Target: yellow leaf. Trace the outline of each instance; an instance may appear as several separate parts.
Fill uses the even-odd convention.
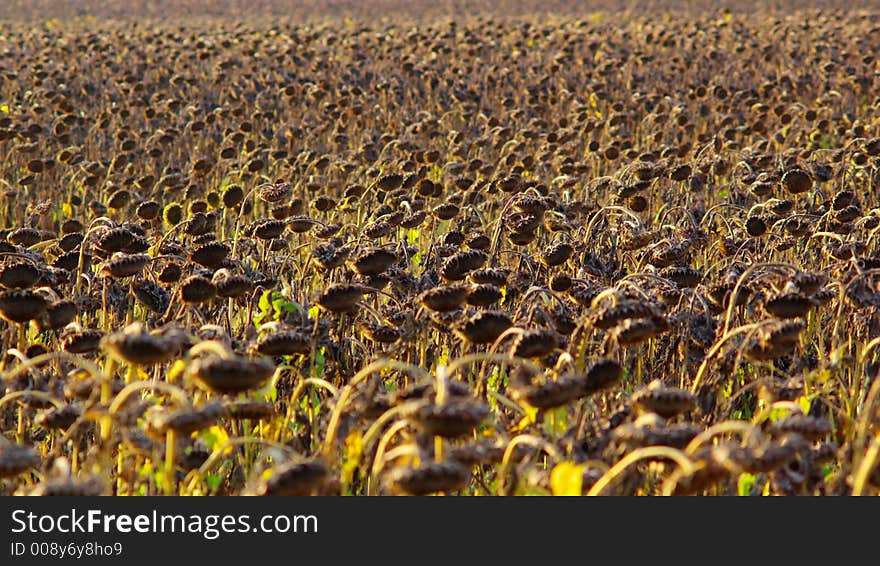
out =
[[[550,480],[552,494],[555,496],[578,496],[582,495],[583,474],[584,466],[576,464],[572,462],[561,462],[552,469]]]
[[[341,480],[344,485],[349,486],[353,481],[355,473],[359,467],[360,461],[362,456],[364,447],[363,442],[363,437],[361,431],[355,431],[347,436],[345,440],[345,460],[342,469]]]
[[[320,313],[319,307],[317,305],[310,307],[308,310],[308,315],[313,319],[318,318],[318,317]]]
[[[811,406],[811,401],[804,396],[800,396],[797,400],[798,405],[800,406],[802,410],[805,415],[809,414]]]
[[[4,104],[0,105],[0,112],[2,112],[4,114],[8,114],[10,113],[10,109],[8,105],[7,104]]]
[[[520,432],[536,422],[537,420],[538,409],[522,401],[521,406],[526,414],[513,428],[513,432]]]
[[[182,375],[186,368],[186,363],[182,360],[177,360],[172,366],[169,371],[167,375],[167,380],[172,383],[174,382]]]
[[[228,434],[224,428],[218,425],[215,425],[202,431],[199,436],[212,451],[217,450],[224,446],[229,442],[230,438]],[[223,454],[231,454],[234,447],[226,447]]]

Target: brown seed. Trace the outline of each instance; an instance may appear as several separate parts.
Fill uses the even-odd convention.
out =
[[[766,301],[763,306],[766,311],[773,316],[786,319],[804,317],[817,304],[809,298],[798,293],[788,293],[778,295]]]
[[[641,418],[633,423],[628,423],[617,427],[612,430],[612,436],[615,441],[625,445],[631,449],[646,446],[652,446],[656,445],[667,446],[683,449],[695,437],[701,432],[700,427],[687,423],[674,424],[658,423],[648,424]],[[644,416],[650,417],[651,413]]]
[[[286,199],[291,195],[293,186],[288,183],[280,183],[276,184],[272,183],[268,183],[259,186],[257,189],[257,195],[260,200],[270,204],[276,204]]]
[[[840,211],[850,206],[855,196],[853,192],[849,190],[844,189],[836,193],[832,199],[832,210],[836,211]]]
[[[140,274],[152,259],[148,254],[128,254],[121,252],[115,252],[112,257],[101,264],[99,271],[106,276],[114,278],[125,278]]]
[[[184,303],[195,304],[204,303],[209,301],[215,297],[217,293],[217,289],[210,279],[200,275],[193,275],[184,280],[180,287],[180,298]]]
[[[746,468],[751,473],[765,473],[770,472],[783,466],[794,458],[795,458],[799,449],[799,442],[792,442],[792,437],[784,437],[781,442],[771,441],[752,450]]]
[[[39,320],[39,327],[42,329],[59,330],[74,320],[78,314],[79,310],[73,301],[65,300],[60,300],[48,306],[44,314]]]
[[[795,349],[797,343],[790,343],[774,344],[759,339],[755,339],[746,344],[744,352],[745,356],[751,360],[756,361],[766,361],[776,359],[783,356],[790,355]]]
[[[528,405],[540,409],[549,409],[567,405],[583,397],[585,393],[583,376],[568,374],[555,379],[546,379],[538,383],[530,383],[523,385],[513,385],[512,389],[513,398],[525,401]]]
[[[815,441],[820,440],[832,432],[832,427],[830,421],[824,418],[820,418],[798,414],[794,414],[776,421],[769,425],[769,431],[773,434],[779,436],[787,434],[797,434],[810,441]]]
[[[378,239],[390,234],[393,228],[390,223],[380,220],[376,220],[365,225],[362,229],[362,234],[368,238],[373,239]]]
[[[104,335],[103,331],[96,329],[89,329],[77,331],[63,338],[61,344],[62,349],[68,352],[79,354],[90,353],[98,350],[102,339]]]
[[[454,283],[454,284],[439,286],[431,288],[421,293],[417,298],[417,302],[429,309],[438,312],[450,312],[460,307],[465,301],[468,295],[468,287],[462,284]]]
[[[395,342],[400,339],[401,335],[399,330],[392,326],[382,324],[368,323],[363,323],[357,326],[367,338],[375,342],[386,344],[390,344]]]
[[[136,236],[129,230],[122,227],[107,229],[100,233],[95,245],[100,250],[109,253],[120,252],[124,250],[134,242]]]
[[[40,231],[32,228],[23,227],[14,230],[8,234],[7,239],[10,242],[14,244],[26,247],[30,247],[35,245],[43,240],[43,236]]]
[[[541,255],[541,261],[548,266],[557,266],[566,262],[574,254],[574,248],[569,244],[565,242],[556,242],[543,251]]]
[[[694,395],[689,391],[673,387],[667,387],[659,380],[654,380],[646,387],[641,389],[633,394],[631,400],[634,408],[641,412],[648,412],[655,413],[667,419],[686,412],[692,409],[697,405]]]
[[[54,407],[39,412],[34,421],[36,425],[48,430],[65,429],[72,425],[82,415],[82,409],[78,406],[69,404],[58,407]]]
[[[574,332],[577,327],[577,323],[570,313],[561,308],[556,308],[549,314],[554,327],[557,332],[564,336],[569,336]]]
[[[7,443],[2,443],[0,446],[0,478],[9,478],[31,469],[39,468],[41,460],[38,454],[31,448],[17,444]]]
[[[173,341],[148,333],[142,324],[135,323],[120,331],[109,335],[103,338],[101,344],[103,348],[122,360],[129,363],[140,365],[149,365],[160,364],[170,360],[176,352],[178,345]]]
[[[295,233],[305,233],[312,229],[316,225],[316,221],[306,216],[294,216],[286,219],[286,222],[291,231]]]
[[[469,318],[463,323],[454,328],[455,333],[463,339],[476,344],[491,344],[505,331],[514,324],[507,313],[502,311],[482,311]]]
[[[450,220],[459,214],[460,208],[456,205],[452,203],[447,203],[436,206],[432,211],[434,216],[441,220]]]
[[[834,215],[835,220],[839,223],[846,224],[851,222],[858,218],[861,214],[861,210],[856,205],[849,205],[836,212]]]
[[[160,283],[166,284],[172,284],[178,281],[182,275],[182,270],[179,264],[173,263],[169,263],[162,268],[157,278]]]
[[[467,299],[468,304],[476,307],[485,308],[490,307],[500,301],[503,297],[502,290],[493,285],[487,284],[481,284],[479,285],[474,285],[468,290]]]
[[[745,225],[747,234],[752,237],[759,237],[766,233],[767,227],[765,221],[759,216],[750,216],[746,221]]]
[[[28,492],[28,496],[36,496],[51,497],[55,496],[66,497],[96,497],[104,494],[104,488],[102,480],[98,477],[94,476],[89,476],[84,479],[83,478],[69,479],[54,479],[41,482]]]
[[[556,273],[549,279],[549,286],[552,291],[561,293],[567,291],[571,288],[573,281],[569,275],[560,273]]]
[[[65,234],[58,243],[59,246],[63,251],[68,252],[78,249],[84,239],[83,234],[77,232]]]
[[[629,318],[622,321],[611,330],[612,335],[618,344],[622,346],[634,346],[642,343],[658,335],[661,331],[653,319],[647,318],[633,319]]]
[[[262,240],[271,240],[280,237],[284,232],[286,225],[284,221],[272,219],[263,219],[253,223],[250,227],[250,231],[258,238]]]
[[[480,250],[466,250],[455,254],[446,259],[440,271],[441,277],[446,281],[459,281],[464,279],[469,273],[482,267],[488,259],[488,255]]]
[[[606,389],[617,383],[622,378],[623,372],[623,368],[618,361],[610,359],[598,359],[591,363],[586,369],[584,379],[584,386],[587,396]]]
[[[215,268],[221,264],[228,256],[231,251],[229,246],[221,242],[213,241],[196,248],[191,254],[190,260],[200,265],[210,268]]]
[[[295,354],[306,355],[311,352],[311,340],[308,335],[297,331],[281,331],[269,333],[256,340],[252,347],[254,351],[260,354],[270,356],[297,355]]]
[[[488,416],[490,407],[479,400],[469,399],[455,399],[441,405],[429,404],[424,405],[415,410],[410,417],[414,420],[421,431],[432,436],[440,436],[446,438],[455,438],[472,434],[474,429]]]
[[[402,186],[404,179],[403,175],[397,174],[387,174],[378,179],[374,185],[380,190],[388,192],[396,190]]]
[[[275,405],[267,401],[239,401],[225,404],[224,406],[226,417],[231,420],[266,420],[270,419],[276,415]]]
[[[451,447],[446,454],[448,460],[456,462],[468,467],[479,465],[491,465],[501,463],[505,449],[503,445],[499,446],[485,442],[480,443]]]
[[[467,468],[456,462],[446,461],[448,462],[431,462],[423,463],[417,467],[401,467],[393,469],[389,474],[386,481],[392,492],[416,496],[420,496],[442,491],[446,492],[455,491],[463,488],[468,482],[470,474]]]
[[[161,205],[155,201],[145,201],[138,205],[136,212],[137,217],[146,221],[153,221],[157,219],[162,212]]]
[[[798,194],[806,192],[812,189],[813,180],[811,176],[805,171],[801,169],[790,169],[782,177],[782,182],[788,192],[792,194]]]
[[[216,287],[218,296],[226,298],[237,298],[250,293],[253,288],[253,283],[250,278],[244,275],[234,274],[226,269],[219,269],[212,277],[211,281]]]
[[[525,358],[542,358],[548,355],[554,351],[558,345],[556,335],[552,330],[544,329],[532,329],[518,335],[512,347],[512,352],[514,356]]]
[[[362,251],[352,262],[353,269],[360,275],[370,277],[380,275],[390,268],[398,259],[395,253],[382,248],[369,248]]]
[[[211,403],[194,409],[187,409],[170,411],[164,410],[149,414],[147,421],[148,432],[158,440],[164,437],[167,431],[174,431],[181,434],[188,435],[216,424],[226,413],[226,407],[219,403]]]
[[[475,284],[489,284],[498,287],[502,287],[506,285],[508,280],[509,272],[503,269],[491,268],[486,268],[484,269],[477,269],[468,273],[468,280]]]
[[[228,186],[223,190],[222,197],[223,205],[228,208],[232,208],[236,207],[242,203],[245,195],[242,187],[234,184]]]
[[[29,288],[35,285],[39,280],[41,276],[41,271],[35,266],[29,263],[23,262],[19,262],[5,265],[0,272],[0,285],[8,289],[20,289]]]
[[[349,312],[354,310],[363,296],[369,289],[363,285],[351,284],[333,284],[324,290],[317,299],[317,304],[321,307],[332,312],[337,313]]]
[[[400,221],[400,226],[407,229],[411,229],[415,228],[419,226],[424,222],[427,217],[427,213],[424,211],[418,211],[407,215]]]
[[[25,323],[31,320],[36,320],[44,313],[48,306],[48,301],[41,295],[26,289],[20,289],[16,290],[11,290],[0,293],[0,317],[10,322],[17,323]]]
[[[697,286],[702,280],[703,275],[699,270],[686,266],[669,266],[660,271],[659,275],[674,282],[680,288],[692,288]]]
[[[223,394],[234,394],[262,387],[275,371],[274,363],[266,359],[249,360],[238,357],[228,358],[210,357],[197,360],[190,365],[188,373],[198,386],[208,391]]]
[[[687,164],[682,164],[672,169],[669,175],[670,179],[681,182],[687,180],[690,176],[692,172],[691,166]]]
[[[319,489],[326,483],[329,473],[327,466],[322,460],[311,460],[304,462],[292,462],[278,465],[271,468],[269,472],[261,474],[261,478],[269,475],[267,479],[262,479],[252,491],[253,495],[264,496],[307,496]]]
[[[116,210],[122,209],[130,203],[132,195],[128,190],[123,189],[119,189],[112,194],[107,202],[108,208]]]
[[[658,307],[652,303],[644,302],[627,301],[619,303],[611,307],[604,308],[598,312],[591,318],[591,322],[594,327],[600,329],[609,329],[621,322],[628,319],[651,318],[661,316]]]

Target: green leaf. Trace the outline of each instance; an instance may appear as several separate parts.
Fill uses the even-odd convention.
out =
[[[207,474],[204,478],[205,482],[212,493],[217,491],[221,484],[224,479],[218,474]]]
[[[272,307],[276,318],[280,316],[284,312],[294,312],[299,311],[299,306],[295,303],[289,300],[280,293],[280,292],[275,291],[272,296]]]
[[[325,362],[324,347],[322,347],[316,352],[315,361],[316,373],[317,377],[322,378],[324,374]]]
[[[748,496],[752,494],[752,491],[757,479],[755,475],[747,473],[743,473],[739,475],[738,486],[738,496]]]
[[[550,480],[552,494],[555,496],[578,496],[582,495],[584,466],[571,462],[561,462],[552,469]]]
[[[265,290],[261,295],[258,304],[259,309],[264,312],[270,311],[271,307],[271,298],[272,290]]]

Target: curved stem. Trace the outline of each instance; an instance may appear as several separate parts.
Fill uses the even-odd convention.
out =
[[[710,427],[693,438],[683,451],[689,456],[694,454],[702,444],[718,435],[733,432],[743,433],[744,439],[749,439],[753,437],[764,437],[759,429],[753,425],[744,421],[740,421],[732,420],[718,423]]]
[[[785,268],[797,272],[799,268],[787,263],[776,262],[772,263],[757,263],[750,266],[739,276],[729,298],[729,302],[725,317],[725,321],[722,334],[726,334],[728,332],[741,287],[748,277],[750,275],[758,269],[767,268]]]
[[[367,494],[371,495],[375,494],[375,480],[385,463],[385,450],[388,445],[396,434],[407,427],[411,422],[407,419],[401,419],[396,422],[384,433],[379,442],[370,467],[370,473],[368,477],[368,485]]]
[[[213,353],[224,359],[230,359],[235,356],[234,352],[223,342],[216,340],[203,340],[195,345],[186,352],[185,361],[188,361],[202,353]]]
[[[145,389],[155,389],[167,393],[181,406],[186,407],[190,407],[190,399],[187,393],[182,389],[169,383],[158,381],[154,382],[146,381],[142,381],[129,384],[122,389],[114,398],[108,409],[111,414],[116,414],[130,395],[135,392]]]
[[[745,332],[749,332],[773,321],[761,321],[763,322],[754,323],[741,326],[727,332],[717,341],[706,355],[700,365],[696,376],[694,382],[691,387],[691,392],[697,392],[702,382],[704,375],[708,368],[709,363],[712,359],[721,349],[724,344],[732,337]]]
[[[498,472],[498,479],[499,485],[503,487],[506,483],[510,461],[517,446],[521,444],[534,447],[542,450],[549,455],[554,462],[560,461],[563,457],[556,447],[539,437],[527,434],[522,434],[515,437],[508,442]]]
[[[47,393],[41,391],[29,390],[23,391],[15,391],[7,394],[0,399],[0,408],[10,402],[23,397],[27,397],[52,403],[57,408],[62,407],[64,403],[56,399]]]
[[[427,379],[431,377],[424,369],[408,363],[387,359],[382,359],[371,363],[356,373],[351,379],[349,383],[339,394],[337,402],[332,412],[325,438],[323,450],[325,457],[331,458],[335,440],[342,412],[354,392],[356,386],[363,381],[373,373],[385,369],[392,369],[417,373]]]
[[[31,358],[7,372],[2,376],[3,380],[9,381],[26,371],[45,363],[59,358],[67,360],[88,373],[94,378],[99,378],[102,374],[101,369],[95,364],[79,355],[61,350],[61,351],[50,352]]]
[[[649,446],[632,451],[619,461],[602,476],[585,495],[590,496],[598,496],[625,471],[632,465],[644,459],[665,458],[673,460],[686,474],[690,474],[694,469],[695,465],[686,454],[675,448],[663,446]]]
[[[201,477],[210,470],[225,453],[230,449],[237,446],[249,444],[256,444],[278,449],[293,456],[297,456],[297,452],[287,445],[265,439],[254,437],[237,437],[229,440],[219,447],[215,449],[206,461],[194,472],[194,476],[189,481],[186,492],[192,492],[195,482],[201,481]]]
[[[852,493],[853,496],[861,496],[864,492],[865,488],[869,481],[870,476],[875,466],[877,459],[880,454],[880,434],[877,434],[872,440],[867,451],[861,461],[855,475]]]

